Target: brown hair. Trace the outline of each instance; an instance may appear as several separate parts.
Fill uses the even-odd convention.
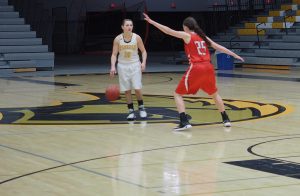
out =
[[[196,20],[192,17],[188,17],[183,21],[183,25],[187,27],[191,30],[195,32],[205,41],[208,46],[211,46],[211,43],[206,36],[206,35],[203,31],[199,26]]]
[[[132,23],[134,22],[130,19],[123,19],[122,24],[123,27],[126,21],[131,21]]]

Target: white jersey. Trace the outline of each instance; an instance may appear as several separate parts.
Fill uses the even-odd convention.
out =
[[[140,62],[139,56],[138,54],[137,35],[134,33],[133,32],[131,40],[128,42],[125,41],[122,33],[120,36],[119,43],[119,48],[118,63],[121,64],[131,64]]]

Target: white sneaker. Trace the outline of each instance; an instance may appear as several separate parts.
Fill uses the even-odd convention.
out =
[[[180,122],[180,123],[176,128],[175,126],[174,131],[181,131],[192,128],[192,126],[189,122],[185,122],[185,123]]]
[[[139,116],[142,118],[147,118],[147,113],[144,106],[142,105],[143,106],[139,106]]]
[[[129,113],[127,117],[128,122],[129,121],[131,121],[135,120],[136,117],[133,109],[129,109]]]
[[[223,121],[224,128],[225,127],[231,127],[231,123],[230,120],[227,120]]]

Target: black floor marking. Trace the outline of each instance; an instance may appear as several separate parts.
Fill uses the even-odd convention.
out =
[[[300,179],[300,165],[295,164],[291,163],[284,163],[284,162],[271,159],[257,159],[255,160],[235,161],[229,162],[225,162],[225,163],[233,165],[242,167],[256,170],[275,174],[293,178]]]
[[[293,178],[300,179],[300,163],[295,162],[281,159],[279,159],[283,157],[270,157],[265,155],[261,155],[253,151],[254,147],[264,144],[282,140],[287,140],[291,139],[300,138],[300,137],[294,137],[290,138],[282,138],[274,140],[266,141],[255,144],[251,146],[247,149],[248,152],[256,156],[262,157],[263,159],[248,160],[240,161],[225,162],[225,163],[233,165],[242,167],[256,170],[275,174]]]
[[[11,77],[9,78],[5,78],[5,80],[11,80],[16,81],[27,82],[37,84],[47,85],[56,86],[61,86],[65,87],[72,86],[80,86],[76,84],[65,83],[59,82],[54,82],[48,81],[38,80],[27,78]]]

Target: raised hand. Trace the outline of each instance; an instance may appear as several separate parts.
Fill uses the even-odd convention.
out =
[[[235,58],[243,62],[245,62],[243,58],[237,55]]]
[[[143,19],[150,23],[150,19],[151,20],[149,16],[145,13],[143,13],[143,14],[145,18]]]

